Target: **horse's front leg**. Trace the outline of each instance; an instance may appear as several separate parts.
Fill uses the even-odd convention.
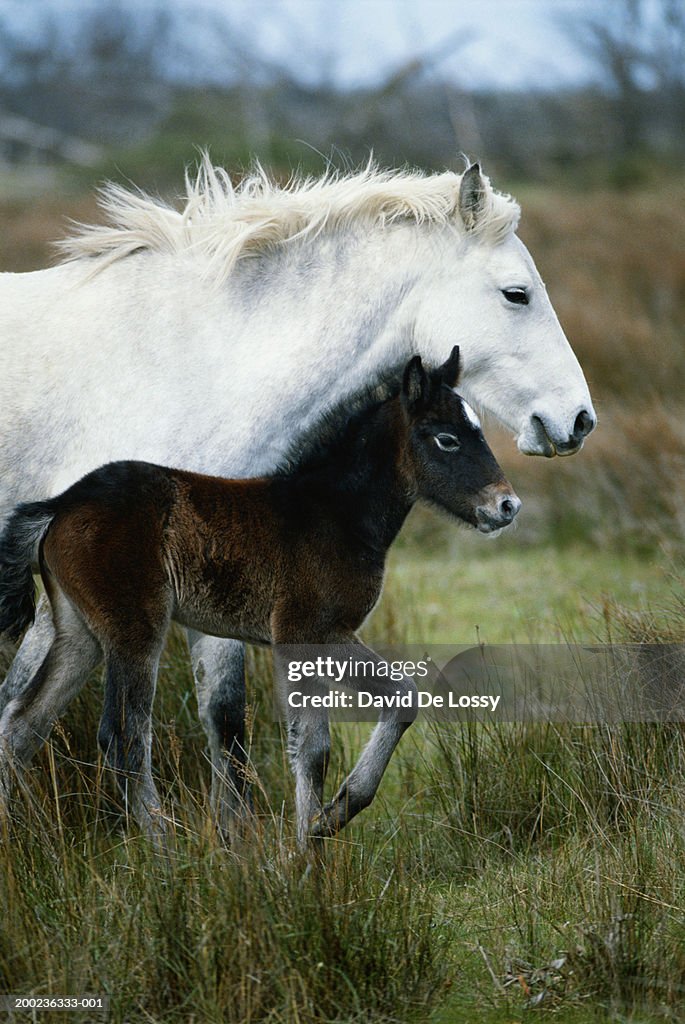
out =
[[[399,694],[400,698],[411,692],[411,707],[395,706],[383,709],[379,720],[357,762],[331,801],[326,804],[311,823],[309,833],[312,838],[332,836],[342,829],[355,816],[372,802],[393,753],[403,734],[417,715],[417,688],[411,679],[404,677],[399,681],[382,678],[368,678],[365,674],[362,687],[377,696]],[[360,661],[373,661],[380,665],[383,659],[354,637],[349,639],[354,645],[353,657],[358,656]],[[345,681],[354,689],[360,689],[361,685],[354,677]]]
[[[208,739],[212,766],[211,803],[218,829],[228,839],[252,809],[247,767],[248,759],[245,742],[245,685],[244,646],[241,642],[212,637],[188,629],[188,640],[197,695],[199,714]]]

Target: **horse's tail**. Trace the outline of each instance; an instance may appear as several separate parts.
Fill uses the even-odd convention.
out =
[[[41,543],[57,511],[52,501],[45,501],[21,504],[14,509],[0,537],[0,634],[11,640],[17,640],[25,629],[35,620],[35,590],[32,567],[39,562]]]

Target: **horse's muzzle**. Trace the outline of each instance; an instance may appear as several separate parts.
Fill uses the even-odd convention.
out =
[[[550,458],[556,455],[569,456],[578,452],[582,447],[586,436],[595,428],[597,420],[594,411],[582,408],[575,416],[571,432],[567,433],[568,427],[564,430],[551,417],[540,414],[533,414],[526,429],[519,438],[518,447],[524,454],[537,455]]]

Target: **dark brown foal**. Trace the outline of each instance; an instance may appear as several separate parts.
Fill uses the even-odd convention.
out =
[[[151,714],[159,660],[171,620],[205,633],[261,644],[351,644],[360,658],[380,660],[355,635],[380,595],[387,552],[415,501],[422,497],[485,533],[511,523],[520,505],[486,443],[474,414],[455,392],[460,362],[456,348],[443,367],[427,373],[417,355],[406,367],[401,387],[383,400],[370,401],[353,415],[337,413],[295,455],[292,467],[268,478],[225,480],[139,462],[112,463],[92,473],[51,501],[18,506],[0,539],[0,630],[15,636],[33,617],[32,559],[37,558],[55,622],[56,638],[29,687],[9,704],[0,722],[0,765],[7,780],[10,766],[25,765],[100,659],[106,664],[105,703],[98,738],[109,764],[116,769],[128,807],[143,829],[155,835],[163,829],[163,816],[151,769]],[[297,839],[334,834],[372,800],[390,758],[412,715],[385,710],[355,766],[329,804],[322,801],[329,750],[328,720],[325,714],[305,715],[288,707],[289,749],[296,781]],[[238,808],[244,798],[244,750],[231,751],[234,775],[229,781]],[[414,691],[411,679],[390,683],[381,678],[363,684],[377,694]]]

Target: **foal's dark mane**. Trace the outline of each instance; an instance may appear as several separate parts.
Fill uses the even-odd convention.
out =
[[[283,477],[296,473],[304,473],[319,468],[328,463],[335,451],[341,448],[354,437],[366,420],[371,420],[376,412],[383,404],[399,395],[401,388],[403,366],[388,371],[376,385],[366,387],[326,410],[321,418],[290,446],[281,464],[270,476]]]

